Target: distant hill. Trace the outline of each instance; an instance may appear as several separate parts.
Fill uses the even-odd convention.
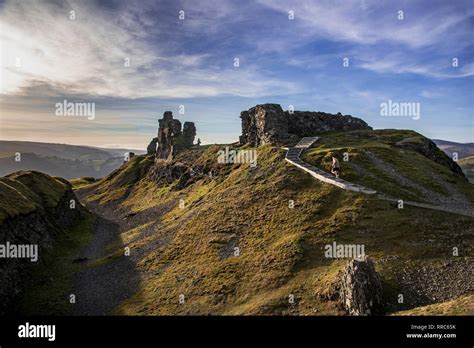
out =
[[[146,151],[139,150],[117,149],[98,148],[85,146],[22,141],[6,141],[0,140],[0,176],[4,176],[13,172],[21,170],[33,170],[42,172],[50,175],[63,177],[67,179],[71,179],[84,176],[97,178],[105,176],[120,166],[123,162],[124,153],[131,151],[137,154],[142,154]],[[15,161],[15,154],[20,152],[21,156],[21,161]]]
[[[466,176],[469,180],[470,182],[474,183],[474,156],[470,156],[462,159],[458,161],[458,163],[461,167]]]
[[[451,158],[455,152],[458,154],[458,160],[457,162],[462,169],[466,176],[470,182],[474,182],[474,143],[457,143],[455,142],[437,139],[433,139],[433,142]]]
[[[454,152],[458,152],[458,159],[462,159],[467,157],[474,156],[474,143],[460,143],[443,140],[437,139],[432,139],[433,142],[442,150],[449,156],[451,157]]]

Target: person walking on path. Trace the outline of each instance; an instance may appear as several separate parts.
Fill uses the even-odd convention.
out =
[[[339,178],[340,170],[340,165],[338,159],[336,157],[332,156],[332,162],[331,169],[331,173],[337,177],[335,178]]]

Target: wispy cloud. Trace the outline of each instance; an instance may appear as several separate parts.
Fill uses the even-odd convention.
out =
[[[441,42],[446,36],[456,35],[456,30],[452,30],[455,26],[469,21],[474,11],[469,1],[452,4],[438,1],[430,7],[426,8],[427,2],[402,3],[377,1],[362,1],[324,0],[317,1],[307,0],[280,1],[276,0],[259,0],[260,3],[286,14],[291,10],[295,12],[295,21],[307,29],[299,33],[309,37],[319,36],[328,38],[332,40],[354,42],[362,44],[373,44],[381,42],[395,42],[414,47],[421,47]],[[403,11],[403,20],[399,20],[399,11]],[[463,46],[468,43],[458,43]]]
[[[30,139],[66,137],[74,130],[91,142],[90,134],[96,134],[95,144],[117,143],[117,133],[129,145],[135,135],[143,148],[153,134],[158,114],[166,110],[175,110],[182,102],[190,112],[179,118],[201,122],[199,131],[207,132],[207,142],[237,139],[239,131],[238,112],[257,103],[273,102],[294,106],[299,109],[349,113],[362,117],[376,127],[386,126],[376,112],[381,99],[406,100],[415,97],[431,99],[424,109],[432,117],[425,127],[429,130],[433,119],[441,120],[460,106],[458,125],[450,118],[454,134],[468,133],[463,124],[472,119],[472,79],[474,74],[473,35],[474,7],[471,0],[444,1],[440,0],[387,1],[297,0],[292,1],[266,0],[113,0],[109,1],[81,0],[48,1],[44,0],[0,0],[0,40],[1,48],[0,123],[0,137],[21,138],[22,131]],[[66,98],[97,103],[98,116],[94,122],[58,120],[53,117],[54,103]],[[23,125],[41,122],[41,128],[33,131]],[[349,58],[351,66],[343,67],[343,57]],[[397,19],[399,10],[403,11],[404,20]],[[239,59],[240,67],[233,67],[235,57]],[[185,20],[179,20],[179,11],[184,11]],[[288,11],[294,11],[294,20],[290,20]],[[451,66],[456,56],[460,66]],[[77,17],[70,19],[72,9]]]
[[[424,57],[424,62],[421,57],[417,58],[398,53],[385,56],[378,54],[373,54],[369,56],[365,54],[357,57],[361,62],[359,67],[379,73],[402,74],[408,73],[442,79],[445,78],[460,78],[474,76],[474,64],[470,63],[457,66],[452,66],[452,58],[448,57],[444,59],[437,58],[430,61],[430,57]]]
[[[278,48],[284,51],[322,40],[341,43],[338,53],[327,65],[334,64],[334,59],[340,60],[343,56],[348,56],[357,67],[380,73],[407,73],[439,78],[459,78],[473,75],[472,57],[467,61],[460,60],[459,68],[451,69],[451,58],[469,55],[474,44],[472,21],[474,14],[474,8],[471,1],[460,1],[453,3],[434,1],[427,7],[427,2],[419,1],[404,3],[373,1],[358,1],[324,0],[320,1],[298,0],[281,2],[276,0],[259,0],[260,3],[281,13],[282,23],[290,10],[294,12],[293,28],[288,30],[283,37],[278,39],[284,44]],[[303,58],[289,59],[290,64],[298,63],[299,66],[311,66],[307,62],[310,57]],[[401,11],[403,19],[398,19]]]
[[[227,57],[228,67],[224,68],[214,65],[215,57],[205,53],[183,53],[169,52],[177,49],[159,45],[160,41],[153,37],[161,33],[149,33],[146,28],[154,22],[150,20],[137,20],[148,9],[141,7],[141,11],[121,11],[112,15],[96,10],[89,2],[67,2],[60,4],[38,1],[7,2],[0,15],[2,51],[2,93],[22,93],[30,86],[42,83],[50,85],[52,90],[70,93],[124,97],[192,97],[226,95],[250,96],[267,95],[292,92],[295,88],[294,83],[282,81],[275,77],[263,74],[250,62],[236,69],[233,65],[234,56]],[[193,11],[189,11],[189,24],[203,21],[192,21]],[[75,11],[76,19],[70,20],[70,11]],[[180,29],[169,27],[168,31]],[[162,34],[169,35],[169,31]]]

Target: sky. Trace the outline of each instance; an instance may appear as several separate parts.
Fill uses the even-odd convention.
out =
[[[157,132],[157,121],[165,111],[172,110],[176,119],[195,122],[201,143],[228,143],[237,141],[241,131],[239,113],[261,103],[278,103],[285,109],[349,114],[363,119],[374,128],[412,129],[432,138],[474,143],[474,0],[447,1],[425,0],[391,1],[244,0],[82,1],[0,0],[0,139],[33,141],[144,149]],[[419,103],[420,117],[385,116],[381,115],[381,103]],[[94,117],[58,115],[57,102],[94,104]]]

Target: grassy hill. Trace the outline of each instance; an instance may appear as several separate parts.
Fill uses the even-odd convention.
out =
[[[425,137],[413,131],[393,130],[379,130],[375,131],[360,131],[340,133],[330,133],[323,135],[321,141],[314,144],[312,148],[304,154],[303,159],[311,164],[329,171],[332,154],[339,158],[341,166],[341,177],[346,180],[372,188],[394,198],[438,205],[447,205],[463,207],[469,207],[474,201],[472,187],[461,172],[461,168]],[[344,153],[347,153],[347,161],[344,161]]]
[[[57,206],[60,200],[66,193],[69,183],[59,178],[53,178],[38,172],[23,172],[14,173],[5,177],[0,177],[0,224],[7,218],[14,218],[22,215],[26,215],[38,209],[44,209]]]
[[[78,271],[80,266],[72,262],[83,246],[88,244],[93,231],[94,216],[84,210],[73,193],[70,183],[61,178],[54,178],[42,173],[29,171],[22,171],[0,178],[0,244],[32,244],[38,246],[38,262],[32,262],[28,260],[13,258],[2,259],[0,266],[0,314],[66,314],[71,305],[67,300],[67,294],[73,283],[74,273]],[[77,201],[77,206],[71,208],[71,200]]]
[[[472,277],[474,235],[472,229],[474,219],[460,215],[407,206],[399,210],[396,205],[379,197],[352,193],[318,181],[284,161],[285,150],[267,145],[258,148],[257,168],[250,168],[248,164],[217,164],[217,152],[224,147],[215,145],[191,149],[180,154],[170,163],[155,164],[151,156],[137,156],[107,177],[97,182],[77,181],[77,193],[91,209],[120,223],[120,239],[108,245],[108,256],[89,262],[88,268],[113,268],[123,257],[123,247],[130,247],[130,259],[140,280],[134,294],[114,309],[115,314],[150,315],[178,314],[259,314],[332,315],[344,314],[326,295],[338,271],[345,266],[347,259],[329,259],[324,256],[324,245],[333,243],[364,244],[366,253],[373,258],[382,280],[384,312],[393,313],[453,300],[474,292],[466,280]],[[303,158],[318,166],[327,167],[330,154],[350,153],[350,162],[342,162],[342,177],[365,185],[395,197],[434,204],[455,204],[466,209],[473,208],[474,188],[438,148],[426,150],[427,139],[414,132],[388,130],[325,134]],[[460,256],[453,256],[453,247],[457,248]],[[399,304],[400,293],[405,299]]]

